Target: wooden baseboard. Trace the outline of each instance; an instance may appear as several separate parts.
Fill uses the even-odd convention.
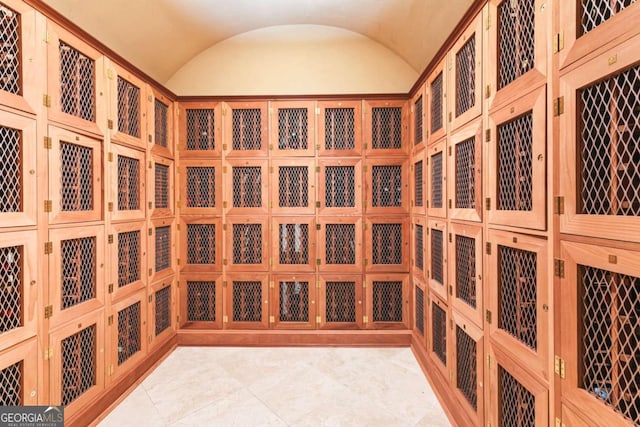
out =
[[[94,425],[105,416],[118,403],[123,399],[143,380],[154,370],[156,366],[170,354],[177,346],[177,336],[174,335],[158,347],[129,372],[108,386],[103,392],[97,400],[93,401],[88,405],[79,411],[72,417],[65,419],[65,426],[73,427],[77,426],[82,427]]]
[[[315,330],[311,331],[289,330],[285,331],[275,330],[263,331],[241,330],[212,330],[180,329],[178,333],[178,346],[289,346],[346,346],[350,347],[367,346],[393,346],[398,347],[411,345],[412,330],[367,330],[321,331]]]

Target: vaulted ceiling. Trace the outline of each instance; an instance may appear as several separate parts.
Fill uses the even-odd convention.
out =
[[[105,0],[44,0],[52,7],[130,62],[161,83],[165,83],[190,60],[205,50],[229,38],[257,29],[276,26],[310,24],[341,28],[358,33],[382,45],[397,55],[419,74],[424,69],[470,5],[473,0]]]

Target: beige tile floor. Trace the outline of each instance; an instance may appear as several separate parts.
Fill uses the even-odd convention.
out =
[[[416,426],[450,426],[449,422],[409,348],[246,348],[180,347],[171,354],[127,397],[100,423],[100,427],[209,426]]]

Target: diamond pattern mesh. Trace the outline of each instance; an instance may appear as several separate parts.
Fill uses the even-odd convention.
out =
[[[187,321],[205,321],[212,322],[216,321],[216,281],[187,281]]]
[[[348,322],[353,324],[356,320],[355,282],[345,281],[326,281],[326,307],[325,318],[327,323]]]
[[[21,67],[22,69],[21,58],[21,16],[19,14],[2,3],[0,3],[0,69],[2,69],[2,74],[0,77],[0,90],[15,94],[21,94],[22,90]]]
[[[22,132],[18,130],[2,126],[0,126],[0,212],[21,212],[23,208],[22,191],[23,191],[22,182],[23,173],[22,166]]]
[[[96,325],[94,324],[61,341],[62,362],[61,367],[62,388],[61,405],[67,405],[71,403],[96,384]]]
[[[446,366],[447,362],[447,350],[446,327],[446,312],[438,305],[432,302],[432,339],[433,351],[441,362]]]
[[[0,247],[0,289],[3,289],[0,293],[0,334],[19,327],[23,325],[23,296],[22,294],[24,285],[23,270],[24,263],[22,246]]]
[[[431,134],[443,128],[443,74],[441,71],[431,84]]]
[[[475,73],[476,39],[474,34],[461,48],[456,54],[456,118],[476,105],[475,104],[476,83],[475,78]]]
[[[414,144],[418,144],[422,142],[423,138],[423,98],[421,95],[416,101],[414,105],[414,127],[415,131],[414,140]]]
[[[122,287],[141,279],[141,231],[134,231],[119,233],[118,236],[118,287]]]
[[[463,301],[471,307],[476,308],[477,301],[476,286],[476,243],[474,238],[458,235],[455,236],[456,254],[456,297]]]
[[[372,229],[371,244],[372,246],[373,264],[396,265],[402,264],[402,248],[403,244],[402,239],[402,224],[398,223],[394,224],[373,224]]]
[[[640,169],[638,165],[640,161],[640,110],[637,99],[640,94],[640,66],[636,66],[606,80],[584,89],[580,93],[581,140],[577,150],[581,153],[581,175],[580,204],[582,214],[602,215],[640,216]]]
[[[580,20],[582,25],[582,33],[583,35],[595,28],[623,10],[636,2],[636,0],[583,0],[579,3],[581,6]]]
[[[262,224],[233,224],[233,264],[262,264]]]
[[[354,108],[325,108],[325,150],[350,150],[355,148],[355,112]]]
[[[232,145],[234,150],[258,150],[262,149],[262,111],[259,109],[233,109],[232,114]]]
[[[186,249],[187,255],[187,264],[210,264],[212,265],[216,263],[216,224],[187,224],[187,245]]]
[[[499,318],[498,327],[511,335],[532,349],[537,350],[537,253],[498,245],[498,288]]]
[[[157,227],[155,231],[155,271],[159,272],[170,267],[171,263],[170,259],[171,255],[171,251],[170,247],[171,243],[171,226],[163,226],[161,227]]]
[[[431,278],[440,284],[444,286],[444,252],[443,231],[436,229],[430,229],[431,237]]]
[[[60,62],[60,80],[61,110],[65,113],[90,121],[95,121],[95,62],[91,59],[61,40],[59,44]]]
[[[141,350],[141,302],[137,302],[118,312],[118,365],[122,364],[137,352]]]
[[[373,322],[403,322],[403,287],[401,281],[373,281]]]
[[[414,164],[414,198],[416,207],[421,207],[424,205],[423,184],[423,161],[419,161]]]
[[[66,309],[96,297],[96,237],[88,237],[61,241],[61,308]]]
[[[308,264],[309,260],[309,228],[308,224],[279,224],[279,264]]]
[[[308,183],[309,185],[309,169],[305,166],[296,167],[292,166],[279,167],[279,207],[307,207],[309,204]]]
[[[186,167],[187,181],[186,179],[187,207],[216,207],[215,191],[216,185],[215,167]]]
[[[154,144],[166,148],[168,147],[168,106],[156,99],[154,105],[154,116],[155,120],[154,131]]]
[[[169,166],[157,163],[155,165],[155,205],[156,209],[165,209],[169,208]]]
[[[171,287],[165,287],[155,293],[155,335],[157,336],[164,331],[171,327],[171,323],[170,317],[171,315]]]
[[[513,1],[503,1],[498,7],[498,43],[499,47],[498,62],[498,90],[504,87],[533,68],[535,64],[535,0],[515,0]]]
[[[443,208],[443,152],[439,152],[431,156],[431,208]]]
[[[532,211],[532,202],[533,183],[532,179],[533,167],[532,163],[533,147],[533,120],[532,111],[511,121],[498,126],[498,210],[527,211]]]
[[[424,229],[422,225],[416,224],[414,229],[415,237],[415,252],[414,256],[415,260],[415,267],[423,271],[424,269]]]
[[[232,306],[233,314],[233,321],[258,322],[262,320],[262,285],[260,281],[233,281],[233,302]]]
[[[326,264],[336,264],[340,265],[351,264],[355,264],[356,260],[355,253],[355,224],[327,224],[325,228],[325,260]]]
[[[186,109],[187,139],[186,150],[215,150],[215,109]]]
[[[456,326],[456,343],[457,347],[456,356],[456,386],[476,412],[477,410],[477,344],[462,328]]]
[[[309,282],[305,281],[280,281],[279,286],[280,305],[279,308],[279,318],[281,322],[309,322]]]
[[[140,118],[140,89],[124,79],[118,76],[117,84],[118,120],[118,130],[133,137],[140,138],[141,133]]]
[[[402,149],[402,108],[398,107],[374,107],[372,110],[372,141],[371,145],[372,149]]]
[[[372,188],[372,207],[402,207],[402,166],[398,165],[391,165],[389,166],[372,166],[372,180],[371,184]]]
[[[424,335],[425,330],[424,325],[424,291],[420,287],[416,286],[415,289],[415,328],[419,331],[421,335]]]
[[[280,108],[278,111],[278,148],[281,150],[306,150],[308,147],[308,108]]]
[[[0,370],[0,406],[21,406],[23,402],[22,395],[23,397],[23,362],[20,361],[12,365],[6,367]]]
[[[456,176],[455,181],[455,207],[459,209],[471,209],[475,208],[476,195],[475,192],[475,177],[476,173],[475,156],[475,136],[455,145],[455,172]]]
[[[60,147],[61,177],[61,211],[88,211],[93,209],[93,149],[65,142],[61,142]]]
[[[355,168],[352,166],[327,166],[325,169],[325,207],[355,207]]]
[[[262,172],[260,167],[232,167],[233,183],[233,207],[261,207],[262,203]]]
[[[640,424],[640,378],[638,374],[640,358],[640,321],[638,315],[640,304],[640,278],[608,271],[588,266],[580,266],[579,273],[581,301],[578,302],[581,307],[580,322],[582,364],[581,368],[582,380],[581,387],[611,408],[636,424]]]
[[[135,210],[140,209],[140,161],[137,159],[124,156],[118,155],[118,210]]]
[[[501,426],[535,426],[536,417],[535,416],[535,396],[531,393],[521,384],[507,371],[499,365],[498,370],[499,406],[499,421]]]

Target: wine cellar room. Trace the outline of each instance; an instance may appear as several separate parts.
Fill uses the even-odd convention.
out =
[[[452,426],[640,426],[640,3],[633,0],[280,0],[194,1],[0,0],[0,406],[64,405],[65,426],[96,425],[172,355],[186,347],[234,347],[249,355],[260,348],[406,348],[419,367],[414,374],[427,381]]]

